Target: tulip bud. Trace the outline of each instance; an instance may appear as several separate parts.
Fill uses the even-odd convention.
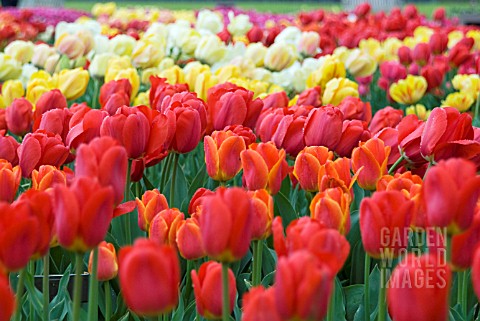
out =
[[[20,184],[21,176],[21,170],[19,166],[14,167],[7,161],[3,159],[0,159],[0,201],[11,203],[15,198],[18,189]]]
[[[164,195],[160,193],[157,189],[146,191],[142,196],[141,201],[138,197],[136,199],[138,214],[138,224],[140,229],[144,231],[149,231],[150,223],[157,213],[169,208],[167,201]]]
[[[329,188],[317,194],[313,199],[310,205],[310,209],[311,217],[319,221],[326,227],[336,229],[342,234],[347,235],[350,229],[350,204],[351,198],[349,193],[345,193],[339,186],[335,188]]]
[[[18,157],[17,150],[20,144],[17,142],[13,136],[4,136],[4,132],[3,134],[1,129],[0,132],[0,159],[3,159],[9,162],[14,166],[18,165]]]
[[[318,175],[321,165],[325,165],[328,160],[333,160],[333,152],[329,151],[327,147],[321,146],[310,146],[312,147],[307,147],[298,154],[295,161],[294,169],[293,173],[298,180],[302,189],[310,192],[314,192],[318,191]]]
[[[180,222],[177,229],[176,242],[180,255],[184,258],[188,260],[196,260],[201,258],[206,255],[204,248],[200,228],[196,213],[189,218]]]
[[[1,92],[5,105],[8,106],[12,104],[12,103],[15,99],[23,97],[25,93],[22,82],[19,80],[8,80],[3,83],[1,90]]]
[[[149,230],[149,238],[156,241],[161,244],[169,245],[175,249],[177,249],[176,238],[178,227],[180,223],[184,220],[184,214],[175,208],[163,210],[155,215],[150,223]]]
[[[252,288],[243,296],[243,304],[244,310],[242,316],[242,321],[280,321],[282,320],[277,311],[274,294],[274,286],[266,289],[261,286],[256,287]]]
[[[323,104],[331,104],[337,106],[347,97],[358,97],[359,95],[358,88],[358,84],[346,78],[334,78],[328,82],[326,86],[323,94],[322,99]]]
[[[197,310],[200,315],[208,319],[220,319],[222,316],[222,267],[220,263],[210,261],[201,265],[198,273],[194,270],[191,271],[191,275],[194,291]],[[230,314],[233,310],[235,299],[237,293],[235,277],[231,269],[228,269],[228,275],[229,291],[228,295],[229,299]]]
[[[249,191],[248,194],[251,198],[253,215],[252,240],[259,240],[266,239],[271,233],[271,226],[274,215],[273,200],[272,196],[265,190],[263,189],[261,190],[253,191]]]
[[[387,166],[388,158],[391,149],[390,146],[386,146],[382,140],[376,138],[372,138],[367,141],[359,143],[359,147],[355,148],[352,153],[352,168],[355,173],[358,174],[358,185],[364,189],[374,190],[377,182],[383,175],[387,174]]]
[[[396,83],[392,84],[389,90],[389,93],[393,100],[399,103],[409,105],[413,104],[420,100],[424,95],[428,87],[428,84],[425,78],[421,76],[408,75],[405,79],[400,80]]]
[[[426,43],[420,43],[415,46],[413,51],[412,54],[412,60],[417,64],[420,66],[424,66],[428,63],[430,56],[430,48],[428,44]]]
[[[411,64],[412,62],[412,55],[411,50],[410,48],[406,46],[403,46],[398,49],[398,56],[399,60],[402,65],[407,66]]]
[[[24,98],[18,98],[13,101],[11,105],[7,107],[6,112],[6,120],[8,128],[13,134],[17,135],[22,136],[31,130],[33,114],[33,106],[29,101]]]
[[[67,100],[73,100],[77,99],[83,95],[86,91],[89,80],[89,76],[88,71],[80,68],[69,70],[62,70],[59,75],[58,81],[60,90],[63,94]]]
[[[434,55],[439,55],[443,53],[444,53],[447,48],[448,44],[448,38],[447,34],[439,32],[435,33],[430,37],[429,44],[431,51]]]
[[[67,182],[67,172],[57,169],[57,167],[50,165],[43,165],[39,167],[39,170],[32,170],[32,188],[36,190],[44,191],[58,184],[66,186]]]
[[[98,262],[97,279],[100,281],[108,281],[116,277],[118,272],[118,262],[116,254],[115,248],[113,244],[102,241],[98,246]],[[88,271],[92,274],[93,256],[93,251],[92,251],[89,258]]]
[[[70,59],[74,60],[84,55],[85,50],[85,46],[80,38],[74,35],[69,34],[65,33],[59,36],[55,42],[55,46],[61,54],[66,55]]]

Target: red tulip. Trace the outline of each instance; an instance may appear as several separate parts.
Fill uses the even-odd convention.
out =
[[[300,106],[303,105],[307,105],[315,107],[319,107],[322,105],[321,100],[321,87],[319,86],[315,86],[315,87],[304,90],[299,96],[296,104]]]
[[[412,221],[412,215],[414,208],[414,203],[404,196],[402,192],[395,190],[375,192],[372,197],[363,199],[360,205],[360,229],[362,237],[362,241],[366,252],[372,257],[386,259],[399,256],[402,252],[406,250],[408,245],[408,237],[410,225]]]
[[[450,159],[445,161],[441,161],[435,166],[431,168],[428,172],[423,185],[423,196],[425,200],[426,210],[429,224],[436,227],[448,227],[450,233],[456,234],[467,229],[471,224],[473,220],[476,203],[480,195],[480,177],[476,173],[476,168],[473,162],[462,159]]]
[[[243,180],[244,184],[249,190],[266,189],[272,194],[276,194],[280,189],[282,181],[286,177],[288,170],[288,166],[284,149],[278,150],[273,143],[269,142],[270,143],[253,143],[249,148],[240,154],[243,170]]]
[[[319,186],[318,177],[319,170],[321,165],[325,165],[328,160],[333,160],[333,152],[329,151],[326,147],[320,146],[311,146],[303,149],[297,156],[295,162],[293,174],[294,174],[300,184],[301,188],[307,191],[312,192],[318,191]]]
[[[117,80],[112,80],[102,85],[100,89],[99,98],[100,105],[102,109],[106,109],[110,115],[114,115],[116,110],[109,110],[105,108],[109,101],[114,95],[118,95],[122,97],[122,101],[126,101],[126,106],[130,102],[132,90],[132,86],[129,81],[130,80],[124,79]]]
[[[222,267],[220,263],[209,261],[201,265],[198,273],[194,270],[191,271],[191,275],[195,297],[196,304],[198,313],[207,319],[220,319],[222,315]],[[230,309],[229,313],[233,312],[233,309],[237,292],[236,286],[235,277],[231,269],[228,269],[229,297],[229,305]]]
[[[451,272],[444,259],[431,254],[426,254],[420,257],[415,257],[412,253],[404,258],[394,270],[387,286],[387,300],[390,314],[395,321],[405,321],[412,320],[412,316],[418,321],[444,321],[448,320],[449,301],[448,303],[451,280]]]
[[[78,105],[74,108],[73,106],[69,109],[74,112],[69,124],[70,129],[65,141],[68,147],[75,149],[82,143],[87,143],[96,137],[100,137],[100,129],[104,119],[108,116],[108,112],[104,111],[92,109],[85,105]]]
[[[228,132],[229,131],[230,131],[237,135],[242,137],[244,140],[246,148],[247,147],[256,141],[256,136],[250,128],[242,125],[232,125],[224,128],[223,130]]]
[[[430,92],[442,85],[444,77],[444,75],[442,71],[436,67],[432,65],[427,65],[422,69],[421,74],[427,81],[428,85],[428,89],[426,89]]]
[[[7,160],[0,159],[0,201],[12,203],[15,198],[18,189],[20,185],[21,175],[21,170],[19,166],[13,167]]]
[[[258,240],[265,239],[270,236],[271,232],[271,226],[274,215],[273,199],[271,195],[265,190],[261,189],[262,190],[250,191],[248,193],[251,198],[252,204],[253,221],[252,228],[252,240]]]
[[[369,130],[371,131],[372,135],[374,135],[384,128],[389,127],[395,128],[401,120],[403,116],[403,110],[395,109],[389,106],[386,107],[379,110],[374,116],[369,126]]]
[[[114,201],[116,205],[120,204],[124,197],[124,192],[126,183],[127,167],[128,166],[127,153],[124,147],[119,145],[119,143],[110,137],[101,137],[93,140],[88,144],[81,145],[77,150],[77,155],[75,164],[76,176],[79,177],[84,176],[97,178],[100,184],[105,187],[112,186],[114,193]]]
[[[2,159],[6,160],[12,164],[14,166],[18,165],[18,157],[17,150],[20,144],[11,136],[5,136],[5,132],[1,130],[0,131],[0,159]]]
[[[102,187],[96,178],[86,177],[77,177],[69,187],[57,185],[54,189],[55,195],[55,202],[54,206],[55,218],[55,226],[59,244],[70,251],[85,252],[94,248],[104,239],[113,216],[114,202],[114,195],[112,187]]]
[[[347,235],[350,229],[350,206],[351,198],[349,193],[345,193],[339,186],[335,188],[330,188],[318,193],[312,200],[310,207],[310,214],[312,218],[319,221],[326,227],[336,229],[342,234]]]
[[[243,297],[243,306],[244,310],[242,316],[242,321],[283,321],[278,313],[275,299],[274,286],[266,289],[261,286],[257,286],[250,289]]]
[[[176,238],[178,228],[180,224],[184,219],[184,214],[175,208],[163,210],[155,215],[150,223],[149,230],[149,238],[158,242],[161,244],[171,245],[174,249],[177,249]]]
[[[150,124],[148,119],[144,113],[137,107],[125,107],[125,106],[118,109],[115,115],[106,117],[103,121],[100,130],[101,136],[110,136],[117,140],[126,149],[129,158],[134,159],[142,157],[147,146],[150,133]]]
[[[232,262],[240,259],[245,255],[248,250],[251,239],[253,214],[252,203],[248,196],[247,192],[239,188],[218,188],[213,195],[204,196],[201,203],[202,207],[201,214],[199,219],[202,238],[207,255],[216,260],[223,262]]]
[[[414,48],[412,54],[412,58],[415,63],[420,66],[423,66],[427,64],[429,60],[430,56],[430,48],[428,44],[426,43],[418,43]]]
[[[35,105],[35,109],[34,118],[36,120],[38,119],[46,112],[53,109],[64,109],[68,107],[66,98],[59,89],[54,89],[43,94],[42,94]]]
[[[115,248],[113,244],[102,241],[98,246],[98,252],[97,279],[100,281],[108,281],[116,277],[118,273],[118,261]],[[92,251],[89,258],[88,269],[89,273],[92,273],[93,259],[93,251]]]
[[[2,298],[0,301],[0,320],[5,321],[10,320],[14,313],[16,304],[15,303],[15,297],[13,292],[9,285],[9,281],[7,276],[0,274],[0,297]]]
[[[356,119],[368,123],[372,120],[372,114],[370,102],[364,102],[360,100],[360,98],[348,96],[342,100],[338,107],[342,112],[345,120],[352,120]]]
[[[394,164],[401,156],[398,146],[398,139],[399,133],[397,128],[386,127],[378,132],[373,137],[381,140],[384,142],[385,146],[389,146],[391,151],[388,158],[387,165],[390,166]]]
[[[465,63],[472,58],[469,47],[461,43],[457,43],[454,47],[449,50],[448,59],[450,65],[456,68],[460,67],[461,65]]]
[[[434,108],[426,122],[421,138],[420,145],[421,152],[424,158],[429,159],[433,159],[437,161],[454,157],[471,158],[480,153],[480,143],[473,140],[474,136],[474,132],[472,126],[472,117],[466,113],[460,113],[457,109],[449,107],[443,108]]]
[[[60,136],[49,133],[42,130],[37,130],[36,132],[27,134],[18,149],[19,160],[19,164],[22,170],[22,177],[29,177],[34,169],[38,169],[42,165],[52,165],[58,167],[63,165],[69,155],[69,150],[63,143]]]
[[[12,205],[15,209],[28,210],[31,216],[36,218],[38,222],[38,228],[36,234],[38,241],[34,252],[32,258],[37,259],[43,257],[49,250],[53,234],[54,215],[53,212],[51,197],[50,193],[44,191],[28,190],[21,195]]]
[[[189,218],[180,222],[177,229],[176,242],[179,252],[181,256],[188,260],[196,260],[201,258],[206,255],[203,243],[199,224],[198,219],[196,214],[194,214]]]
[[[17,271],[25,267],[37,249],[39,242],[39,235],[38,233],[40,225],[38,218],[32,215],[27,204],[21,204],[11,205],[4,202],[0,202],[0,242],[2,245],[0,248],[0,265],[9,271]]]
[[[174,136],[173,136],[171,148],[178,153],[187,153],[195,149],[203,135],[207,124],[207,115],[205,103],[193,93],[183,92],[165,98],[162,103],[161,112],[165,114],[169,111],[173,111],[176,117],[176,127]]]
[[[177,255],[173,249],[166,245],[161,245],[154,241],[145,239],[137,239],[133,246],[127,246],[121,249],[119,253],[119,271],[120,285],[125,302],[130,310],[139,315],[152,317],[170,312],[178,304],[178,300],[180,280],[180,268]]]
[[[355,148],[352,153],[352,168],[354,172],[358,174],[358,183],[360,187],[369,190],[374,190],[377,182],[383,175],[387,174],[387,167],[388,157],[390,153],[390,146],[385,146],[384,142],[377,138],[373,138],[363,143],[364,142],[360,142],[359,147]]]
[[[20,136],[24,135],[31,130],[32,126],[33,118],[33,106],[29,101],[24,98],[18,98],[13,101],[11,105],[6,108],[6,112],[5,117],[6,121],[9,131],[16,135]]]
[[[209,89],[207,94],[208,116],[207,134],[215,130],[220,130],[229,125],[243,125],[247,127],[254,128],[263,106],[262,99],[253,99],[254,93],[236,85],[229,83],[223,83],[215,86]]]
[[[432,14],[432,18],[436,21],[441,22],[445,20],[446,16],[446,11],[444,7],[439,7],[435,9]]]
[[[407,160],[411,163],[420,165],[426,163],[426,161],[422,156],[420,150],[420,145],[422,134],[424,130],[425,122],[419,120],[416,115],[408,115],[403,118],[397,126],[398,138],[398,145],[402,152],[405,156]],[[389,160],[389,164],[395,162],[400,155],[394,159]]]
[[[398,53],[399,60],[401,64],[407,66],[411,64],[412,62],[412,55],[411,50],[410,48],[406,46],[403,46],[398,49]]]
[[[207,168],[207,173],[212,179],[220,181],[227,181],[235,177],[241,169],[240,153],[246,149],[244,138],[235,134],[231,131],[214,131],[211,136],[205,136],[204,139],[205,161]]]
[[[448,47],[448,35],[445,33],[439,32],[437,32],[432,35],[431,36],[429,40],[429,45],[431,50],[434,55],[439,55],[445,52]]]
[[[37,118],[33,128],[34,132],[38,129],[44,130],[51,133],[57,134],[61,136],[63,142],[66,142],[66,138],[68,134],[69,130],[69,124],[73,114],[69,109],[52,109],[47,111]]]
[[[8,127],[7,129],[6,114],[6,110],[4,109],[0,109],[0,131],[7,131]]]
[[[214,194],[214,192],[208,189],[202,187],[202,188],[197,189],[197,190],[192,197],[189,204],[188,211],[188,212],[191,216],[196,213],[200,213],[201,211],[201,204],[203,197]]]
[[[164,114],[158,113],[155,111],[151,111],[152,115],[150,135],[143,160],[144,160],[145,166],[149,167],[157,164],[168,155],[168,152],[171,146],[176,130],[176,120],[174,112],[169,110]],[[145,110],[151,110],[147,107],[143,106]]]
[[[471,267],[473,259],[474,252],[480,243],[480,207],[477,206],[475,212],[474,218],[472,223],[469,228],[462,233],[453,236],[451,246],[451,261],[453,269],[457,270],[465,270]]]
[[[304,141],[306,146],[324,146],[333,151],[340,141],[342,133],[343,121],[343,115],[341,111],[338,107],[328,106],[324,106],[324,107],[312,109],[307,118],[304,127]]]
[[[356,6],[354,10],[354,14],[359,18],[365,17],[366,16],[370,13],[371,9],[371,6],[367,1]]]
[[[274,292],[277,308],[282,320],[323,320],[327,312],[329,302],[333,283],[333,275],[327,267],[319,265],[318,260],[311,254],[305,251],[301,251],[293,254],[291,256],[279,258],[276,275],[275,274]]]
[[[346,120],[343,122],[342,135],[338,144],[335,149],[336,155],[343,157],[349,157],[351,154],[354,148],[358,146],[359,142],[363,142],[371,138],[370,132],[367,128],[367,123],[363,121],[357,120]]]
[[[259,42],[263,39],[263,31],[259,26],[255,25],[253,25],[253,27],[248,31],[247,35],[246,35],[250,43]]]
[[[150,106],[155,109],[160,111],[163,100],[168,96],[172,96],[177,93],[188,92],[188,84],[179,84],[171,85],[166,82],[166,78],[162,78],[151,76],[150,79],[151,85],[149,97]]]
[[[274,219],[272,228],[274,236],[274,248],[277,253],[278,257],[287,256],[306,250],[315,255],[321,263],[328,267],[332,274],[335,275],[341,270],[349,254],[350,247],[347,239],[335,229],[327,228],[319,221],[308,217],[303,217],[299,219],[292,221],[286,229],[286,238],[283,234],[282,219],[279,217]]]

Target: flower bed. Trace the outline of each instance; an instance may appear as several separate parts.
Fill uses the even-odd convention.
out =
[[[117,8],[114,3],[98,3],[89,15],[71,11],[2,11],[0,32],[4,48],[0,56],[0,320],[77,320],[279,320],[477,320],[480,306],[473,293],[480,295],[480,128],[480,28],[461,25],[439,8],[429,20],[412,6],[374,14],[366,3],[349,12],[332,13],[321,10],[289,15],[276,15],[226,8],[198,11],[171,11],[154,8]]]

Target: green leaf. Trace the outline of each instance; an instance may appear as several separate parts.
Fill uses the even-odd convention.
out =
[[[345,307],[345,300],[342,286],[337,276],[335,279],[335,289],[334,298],[335,302],[334,319],[336,321],[345,321],[345,314],[346,316]]]
[[[346,307],[346,316],[348,321],[353,321],[354,319],[355,313],[359,308],[363,301],[364,285],[358,284],[348,286],[343,289],[344,290]]]
[[[272,285],[274,280],[275,275],[275,271],[273,271],[271,272],[265,276],[261,282],[262,285],[266,288]]]
[[[184,320],[184,303],[183,296],[180,294],[179,298],[179,302],[177,307],[173,314],[173,317],[172,321],[179,321]]]
[[[284,226],[289,226],[290,222],[298,218],[298,214],[295,211],[289,200],[287,199],[285,195],[280,192],[274,196],[274,201],[275,215],[281,217],[283,222]]]
[[[262,273],[263,275],[267,275],[275,271],[276,270],[277,260],[276,252],[268,247],[266,243],[264,243],[262,253]]]
[[[42,315],[43,307],[43,302],[42,293],[35,287],[34,283],[34,279],[32,275],[30,273],[26,273],[25,278],[25,283],[26,293],[28,296],[28,301],[24,301],[24,302],[28,302],[32,304],[34,309],[37,313],[38,315]]]

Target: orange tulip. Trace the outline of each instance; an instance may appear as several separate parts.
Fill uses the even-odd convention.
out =
[[[13,167],[7,160],[0,159],[0,201],[12,202],[15,197],[20,184],[21,176],[21,170],[19,166]]]
[[[170,312],[178,303],[180,279],[180,268],[177,255],[171,247],[166,245],[161,245],[154,241],[141,238],[136,240],[133,246],[127,246],[121,249],[119,253],[119,271],[120,285],[122,293],[128,308],[138,315],[151,317]]]
[[[112,279],[116,277],[118,272],[118,260],[116,254],[115,248],[113,244],[102,241],[98,246],[98,262],[97,279],[100,281],[107,281]],[[88,271],[92,274],[93,256],[93,251],[92,251],[89,258]]]
[[[67,170],[68,174],[73,176],[73,172],[66,168],[63,171],[54,166],[50,165],[43,165],[39,167],[39,170],[32,170],[32,188],[36,190],[41,190],[43,191],[53,187],[53,186],[57,184],[66,185],[67,183]]]
[[[150,224],[149,229],[149,238],[158,242],[161,244],[166,244],[171,246],[175,249],[177,248],[176,239],[177,230],[179,225],[184,219],[184,214],[175,208],[163,210],[155,215]]]
[[[97,180],[89,177],[77,177],[69,187],[56,185],[54,189],[55,197],[54,209],[55,215],[55,226],[58,239],[60,245],[71,251],[81,252],[85,252],[94,248],[104,239],[113,216],[114,202],[114,196],[112,187],[102,187]]]
[[[321,167],[318,173],[318,177],[319,191],[323,191],[329,188],[341,187],[345,191],[350,191],[351,198],[353,199],[353,192],[352,187],[357,178],[358,174],[355,174],[352,178],[350,169],[351,167],[351,163],[350,159],[343,157],[345,158],[338,158],[334,161],[327,161],[325,165]]]
[[[176,242],[179,252],[181,256],[188,260],[195,260],[203,257],[206,255],[203,243],[197,215],[194,213],[191,217],[185,220],[180,222],[177,229]]]
[[[286,161],[286,157],[285,150],[281,149],[279,151],[271,141],[267,143],[255,143],[249,146],[249,148],[240,154],[243,168],[243,177],[244,185],[250,190],[267,189],[272,195],[277,193],[280,189],[283,179],[288,175],[288,165]]]
[[[303,149],[297,156],[295,160],[294,170],[293,173],[298,180],[301,186],[305,191],[314,192],[318,191],[318,174],[321,165],[325,165],[328,160],[332,161],[334,156],[332,151],[328,151],[328,148],[321,146],[311,146]]]
[[[361,188],[368,190],[375,190],[377,181],[384,175],[387,174],[387,167],[388,157],[390,153],[390,146],[385,146],[384,142],[377,138],[373,138],[365,142],[361,142],[358,147],[353,150],[352,155],[352,168],[355,173],[358,174],[358,183]]]
[[[271,226],[274,215],[273,197],[265,190],[263,188],[262,190],[252,191],[247,192],[251,198],[253,206],[253,210],[252,239],[257,240],[266,239],[271,233]]]
[[[336,229],[342,234],[348,234],[350,227],[350,194],[343,191],[339,186],[335,188],[330,188],[318,193],[313,199],[310,205],[310,209],[311,217],[319,221],[327,227]]]
[[[244,138],[231,131],[214,131],[211,136],[205,136],[204,139],[205,161],[208,175],[213,179],[219,181],[227,181],[235,177],[241,168],[240,153],[246,149]]]
[[[191,275],[194,291],[197,309],[198,313],[207,319],[220,319],[222,316],[222,267],[220,263],[210,261],[201,265],[198,273],[194,270],[191,271]],[[229,297],[230,305],[229,303],[230,313],[234,310],[233,309],[237,292],[235,277],[231,269],[228,269]]]
[[[253,215],[252,203],[246,191],[240,188],[225,188],[221,187],[215,191],[214,195],[203,196],[201,205],[202,207],[200,218],[200,228],[203,242],[207,255],[218,261],[225,262],[232,262],[240,259],[247,253],[251,239]]]
[[[138,224],[141,230],[148,231],[152,220],[156,214],[164,210],[169,208],[167,201],[164,195],[160,193],[157,189],[152,190],[148,190],[142,195],[142,199],[136,198],[137,207],[138,213]]]
[[[202,187],[202,188],[197,189],[197,190],[192,197],[190,201],[188,209],[188,212],[192,217],[194,213],[200,213],[202,198],[205,196],[212,195],[215,193],[214,192],[208,189]]]

